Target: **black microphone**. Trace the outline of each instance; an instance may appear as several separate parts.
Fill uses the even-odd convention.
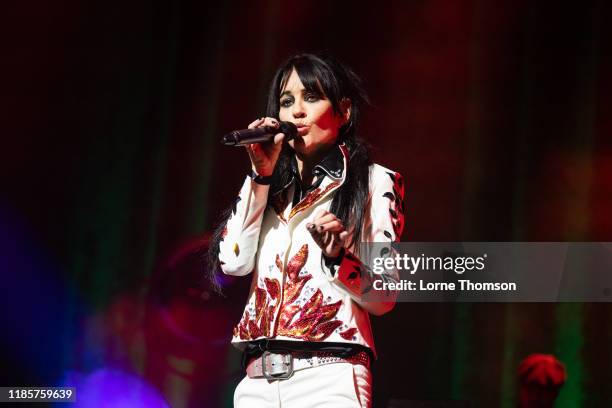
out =
[[[293,139],[297,136],[297,126],[291,122],[285,121],[281,121],[278,128],[270,126],[267,126],[258,128],[246,129],[233,131],[223,136],[221,143],[230,146],[240,146],[248,144],[259,143],[273,141],[274,136],[279,133],[285,133],[285,141]]]

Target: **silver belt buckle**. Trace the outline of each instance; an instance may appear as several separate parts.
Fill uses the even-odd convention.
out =
[[[262,372],[264,377],[269,380],[282,379],[287,379],[291,377],[293,373],[293,356],[289,353],[284,354],[269,352],[271,351],[264,351],[261,357]]]

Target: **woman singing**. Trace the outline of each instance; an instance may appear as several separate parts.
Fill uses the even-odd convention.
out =
[[[282,133],[276,135],[273,142],[246,146],[253,172],[247,177],[225,222],[218,229],[211,246],[213,258],[225,274],[243,276],[252,273],[251,291],[241,319],[234,329],[232,343],[243,350],[243,361],[247,374],[236,388],[234,400],[235,407],[371,407],[371,381],[370,365],[376,353],[368,314],[381,315],[393,309],[394,300],[366,302],[362,300],[362,279],[367,272],[359,258],[359,242],[391,242],[399,239],[403,226],[403,183],[400,174],[370,162],[367,146],[356,135],[361,109],[367,99],[360,80],[352,70],[330,57],[302,53],[291,58],[276,72],[268,96],[267,117],[255,120],[249,127],[279,126],[279,121],[293,122],[298,128],[298,136],[286,142]]]

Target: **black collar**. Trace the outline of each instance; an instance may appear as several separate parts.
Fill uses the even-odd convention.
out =
[[[348,151],[344,145],[335,145],[327,154],[312,170],[314,179],[318,181],[317,186],[324,178],[325,175],[335,181],[340,181],[344,178],[345,167],[348,167]],[[290,185],[297,181],[299,185],[301,180],[295,155],[292,155],[290,162],[290,168],[291,176],[285,185],[277,187],[272,193],[274,195],[286,190]],[[345,165],[345,159],[347,162]]]
[[[342,149],[339,145],[335,145],[321,161],[313,167],[312,174],[316,177],[324,173],[329,177],[336,180],[341,180],[344,175],[344,156]],[[291,162],[291,166],[293,177],[300,177],[296,159],[293,155]]]

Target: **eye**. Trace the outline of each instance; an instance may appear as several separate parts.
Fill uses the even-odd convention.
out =
[[[321,98],[318,94],[314,93],[308,93],[304,95],[304,100],[308,102],[315,102],[321,99]]]
[[[291,97],[285,97],[287,98],[282,98],[280,101],[280,106],[286,108],[290,106],[293,102],[293,98]]]

